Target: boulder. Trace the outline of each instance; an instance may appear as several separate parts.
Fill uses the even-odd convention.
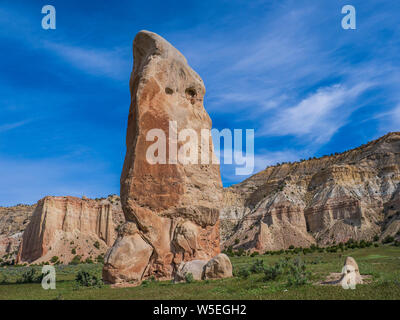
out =
[[[204,279],[216,279],[232,277],[232,265],[227,255],[222,253],[208,261],[204,268]]]
[[[203,280],[204,268],[208,261],[206,260],[193,260],[186,262],[182,262],[177,271],[175,275],[175,279],[174,279],[176,282],[185,281],[187,274],[191,273],[193,275],[193,279],[196,280]]]
[[[350,288],[354,289],[356,284],[362,284],[363,282],[362,278],[359,271],[358,265],[353,257],[346,257],[346,258],[343,269],[342,270],[342,275],[340,280],[339,281],[343,288],[347,289]]]
[[[173,279],[175,273],[182,262],[194,260],[208,260],[220,253],[219,222],[219,213],[222,200],[222,185],[218,163],[212,162],[214,157],[211,133],[211,120],[203,105],[205,89],[202,79],[191,69],[183,55],[163,38],[153,32],[141,31],[136,36],[133,43],[134,64],[130,82],[131,98],[126,141],[126,154],[121,177],[121,201],[126,221],[136,225],[136,240],[129,240],[130,245],[125,245],[124,237],[132,237],[128,234],[120,233],[114,247],[106,257],[103,273],[104,279],[112,283],[121,282],[140,282],[143,278]],[[136,246],[133,241],[143,241],[152,249],[151,255],[125,249]],[[141,267],[134,270],[128,267],[133,261]],[[208,162],[203,160],[208,154]],[[201,136],[205,128],[206,134]],[[144,271],[140,274],[139,269]]]

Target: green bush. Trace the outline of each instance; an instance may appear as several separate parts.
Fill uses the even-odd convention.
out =
[[[307,284],[309,281],[310,273],[306,271],[306,265],[300,258],[296,258],[290,262],[288,259],[283,259],[277,262],[275,265],[265,268],[264,273],[265,274],[264,281],[270,281],[278,279],[278,277],[283,276],[287,276],[287,280],[286,285],[289,286],[298,286]]]
[[[192,273],[188,273],[185,275],[185,279],[186,283],[192,283],[194,280],[193,274]]]
[[[252,265],[250,269],[251,273],[255,273],[255,274],[264,272],[264,261],[260,259],[260,260],[257,259],[255,263]]]
[[[21,278],[16,280],[19,283],[40,283],[42,280],[44,276],[42,273],[39,273],[39,275],[33,267],[30,267],[23,273]]]
[[[100,244],[97,240],[96,242],[93,243],[95,244],[93,244],[95,248],[99,249],[100,248]]]
[[[59,261],[59,257],[57,256],[53,256],[50,261],[50,262],[54,264],[58,262]]]
[[[375,235],[373,239],[374,243],[375,242],[379,241],[379,236],[377,235]]]
[[[276,279],[281,273],[280,269],[275,265],[276,266],[268,267],[264,270],[265,278],[264,276],[264,281],[271,281]]]
[[[75,255],[76,253],[76,249],[74,247],[71,251],[71,253]]]
[[[92,259],[89,257],[87,258],[86,258],[84,262],[87,264],[93,264],[94,263]]]
[[[72,265],[76,265],[81,263],[81,257],[80,255],[76,255],[71,261],[70,264]]]
[[[87,272],[89,271],[80,270],[76,276],[75,281],[79,288],[80,287],[101,287],[103,284],[102,279],[95,274],[93,273]]]
[[[101,254],[99,255],[98,255],[96,259],[97,263],[104,263],[104,256],[105,255]]]
[[[299,286],[307,284],[309,282],[310,274],[310,273],[306,271],[306,265],[303,261],[299,259],[295,259],[292,264],[289,265],[288,275],[287,282],[287,286]]]
[[[394,240],[395,240],[393,236],[388,236],[381,242],[384,244],[386,244],[394,242]]]
[[[250,271],[246,268],[242,269],[241,269],[238,274],[239,276],[240,277],[246,279],[250,276]]]

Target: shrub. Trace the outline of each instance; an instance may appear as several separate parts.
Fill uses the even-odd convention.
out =
[[[76,249],[74,247],[71,251],[71,253],[75,255],[76,253]]]
[[[194,280],[193,274],[192,273],[188,273],[185,275],[185,279],[186,283],[192,283]]]
[[[95,248],[99,249],[100,248],[100,244],[97,240],[96,242],[93,243],[95,244],[93,244]]]
[[[289,248],[291,250],[293,250],[294,249],[294,245],[290,245]]]
[[[72,265],[76,265],[81,263],[81,257],[80,255],[76,255],[71,261],[70,264]]]
[[[295,259],[292,264],[289,265],[287,284],[287,286],[299,286],[307,284],[309,280],[310,274],[310,273],[306,271],[306,263],[299,259]]]
[[[296,258],[291,261],[288,259],[283,259],[277,262],[275,265],[265,268],[264,275],[265,273],[264,281],[269,281],[277,279],[280,276],[287,275],[287,286],[298,286],[303,285],[308,283],[310,275],[310,273],[306,271],[306,265],[300,258]]]
[[[104,256],[105,255],[101,254],[99,255],[98,255],[96,259],[97,263],[104,263]]]
[[[236,245],[240,243],[240,240],[236,238],[234,242],[235,244]]]
[[[102,279],[95,274],[82,270],[80,270],[76,276],[75,281],[78,286],[87,287],[101,287],[103,284]]]
[[[381,242],[384,244],[390,243],[394,242],[394,237],[392,236],[388,236]]]
[[[281,273],[279,268],[275,265],[276,266],[268,267],[264,270],[265,278],[264,276],[264,281],[268,281],[275,280]]]
[[[251,266],[250,271],[253,273],[262,273],[264,270],[264,264],[263,260],[260,259],[260,260],[257,259],[255,263]]]
[[[237,256],[241,256],[245,254],[243,253],[245,253],[243,248],[239,248],[236,253]]]
[[[85,263],[88,264],[93,264],[94,263],[92,259],[89,257],[85,259]]]
[[[250,271],[248,269],[244,268],[245,269],[241,269],[238,274],[239,276],[239,277],[247,279],[249,277],[250,273]]]
[[[53,262],[53,264],[58,262],[59,261],[59,257],[57,256],[53,256],[50,261],[52,264]]]
[[[257,256],[258,254],[259,256],[259,252],[255,251],[253,252],[252,252],[250,256],[253,257]]]
[[[36,270],[33,268],[29,268],[22,274],[22,278],[18,279],[17,282],[20,283],[40,283],[42,280],[44,275],[40,273],[41,274],[37,274]]]
[[[379,236],[377,235],[375,235],[373,239],[374,243],[375,242],[379,241]]]

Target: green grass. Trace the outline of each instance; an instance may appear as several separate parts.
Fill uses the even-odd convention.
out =
[[[170,281],[149,281],[138,287],[122,288],[114,289],[107,285],[100,288],[83,288],[77,289],[74,279],[80,269],[101,275],[102,264],[85,264],[70,266],[57,265],[57,290],[43,290],[40,284],[18,284],[14,282],[26,271],[26,267],[8,267],[0,269],[0,282],[6,277],[8,284],[0,284],[0,299],[144,299],[213,299],[217,300],[232,299],[372,299],[400,299],[400,247],[386,246],[347,250],[343,253],[315,253],[304,255],[299,255],[307,264],[307,270],[311,271],[313,283],[323,280],[332,272],[340,272],[345,258],[349,255],[354,257],[358,263],[362,274],[368,274],[372,276],[372,283],[360,285],[354,290],[345,290],[339,286],[334,286],[310,284],[298,287],[287,287],[284,279],[278,279],[274,281],[263,281],[264,274],[252,274],[247,279],[236,277],[221,280],[174,284]],[[258,259],[262,259],[265,265],[272,265],[284,257],[294,258],[298,255],[281,255],[268,256],[263,255],[252,257],[247,256],[231,258],[236,273],[243,268],[248,268]]]

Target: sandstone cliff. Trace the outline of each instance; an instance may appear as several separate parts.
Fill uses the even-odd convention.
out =
[[[48,196],[38,202],[31,218],[29,224],[23,234],[22,241],[19,250],[17,260],[20,263],[38,263],[48,261],[54,256],[58,257],[61,262],[66,263],[70,262],[74,256],[79,255],[83,259],[89,258],[93,260],[100,254],[104,254],[109,247],[113,244],[117,234],[116,229],[124,220],[118,196],[100,200],[83,199],[72,197],[52,197]]]
[[[0,207],[0,259],[4,262],[10,262],[16,259],[17,254],[20,243],[22,239],[22,234],[29,222],[36,205],[18,205],[11,207]]]
[[[221,235],[224,247],[231,246],[260,251],[287,248],[291,245],[304,247],[313,244],[325,245],[335,242],[346,242],[349,238],[370,240],[376,235],[383,237],[389,235],[395,236],[400,231],[400,133],[394,132],[360,147],[340,154],[300,162],[283,164],[269,167],[240,183],[224,190],[224,208],[221,213]]]

